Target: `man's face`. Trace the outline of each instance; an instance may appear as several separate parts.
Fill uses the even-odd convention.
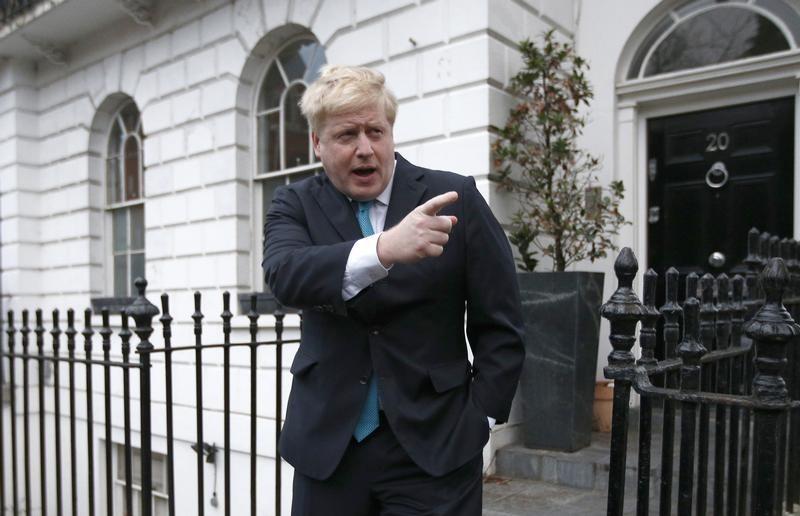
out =
[[[363,201],[375,199],[387,186],[391,178],[394,160],[394,146],[392,128],[382,107],[377,106],[356,112],[331,115],[327,117],[317,132],[312,133],[312,139],[316,156],[322,161],[326,174],[335,187],[341,192],[354,200]]]

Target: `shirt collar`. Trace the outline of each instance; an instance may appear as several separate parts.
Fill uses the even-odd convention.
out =
[[[379,203],[388,206],[391,196],[392,189],[393,183],[393,177],[395,172],[396,166],[396,159],[393,164],[392,172],[388,183],[385,189],[380,193],[376,199]]]

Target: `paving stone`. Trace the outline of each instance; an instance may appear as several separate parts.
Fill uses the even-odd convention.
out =
[[[606,493],[596,490],[574,488],[538,481],[489,477],[484,484],[483,516],[549,516],[553,515],[576,516],[605,514],[606,509]],[[626,497],[623,514],[627,516],[636,514],[635,497]],[[658,514],[658,500],[655,498],[650,500],[650,514]]]

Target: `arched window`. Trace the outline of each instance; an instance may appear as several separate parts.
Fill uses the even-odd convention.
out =
[[[113,117],[108,139],[106,154],[106,209],[111,221],[111,254],[113,294],[116,297],[130,297],[136,294],[133,282],[137,277],[144,277],[145,265],[145,244],[143,163],[142,144],[143,137],[140,114],[134,102],[129,100],[122,105]]]
[[[279,186],[303,179],[321,172],[321,165],[314,156],[309,125],[300,111],[298,103],[308,85],[318,77],[321,68],[326,62],[324,48],[311,38],[293,41],[284,47],[270,64],[259,86],[256,109],[256,184],[259,191],[261,212],[258,220],[262,223],[270,205],[275,189]]]
[[[635,79],[727,62],[794,49],[800,39],[800,14],[783,0],[736,0],[728,1],[692,0],[679,5],[665,16],[648,35],[636,53],[628,71],[627,79]]]

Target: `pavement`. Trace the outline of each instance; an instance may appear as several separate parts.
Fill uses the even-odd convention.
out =
[[[606,515],[606,491],[575,488],[539,481],[507,478],[492,476],[484,479],[483,516],[549,516],[554,515],[565,516]],[[636,514],[635,505],[635,496],[626,498],[624,512],[625,516]],[[650,514],[658,514],[657,498],[651,501]]]

